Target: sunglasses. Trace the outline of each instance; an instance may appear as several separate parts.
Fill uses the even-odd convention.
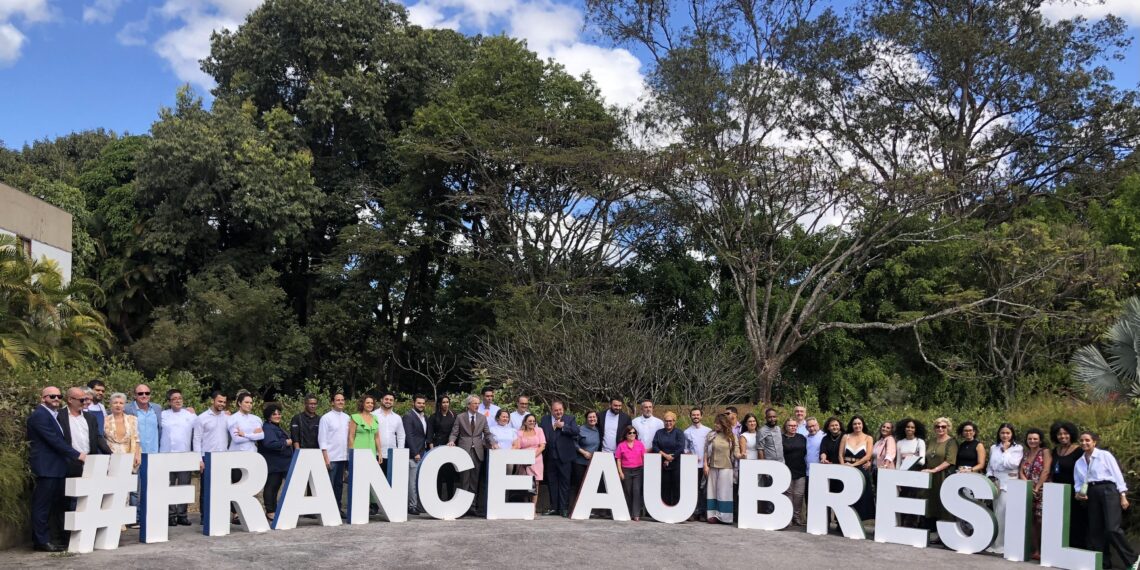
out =
[[[946,425],[936,425],[935,428],[938,429],[946,429],[949,427]]]
[[[52,400],[58,400],[62,398],[62,395],[58,394],[49,394],[51,395],[46,395],[42,397]]]
[[[136,395],[141,396],[148,396],[152,393],[148,391],[139,391],[141,392],[136,392]]]

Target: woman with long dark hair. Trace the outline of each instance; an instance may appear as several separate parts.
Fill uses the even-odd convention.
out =
[[[844,464],[858,469],[865,480],[863,492],[854,506],[862,521],[875,518],[875,504],[872,490],[871,469],[873,465],[873,438],[865,432],[866,421],[859,415],[855,415],[849,420],[845,434],[841,439],[841,445]]]
[[[1007,494],[1009,482],[1018,479],[1018,473],[1024,450],[1016,441],[1016,432],[1014,426],[1009,423],[1002,423],[997,432],[996,443],[991,447],[987,469],[987,474],[997,488],[997,493],[994,500],[994,511],[997,527],[997,534],[992,546],[987,551],[996,554],[1004,554],[1004,548],[1005,514],[1007,506]]]
[[[1116,458],[1106,450],[1098,448],[1099,437],[1091,431],[1083,431],[1078,440],[1082,453],[1075,469],[1075,482],[1079,489],[1076,499],[1087,502],[1088,513],[1087,542],[1091,549],[1101,552],[1104,566],[1109,568],[1111,561],[1111,550],[1115,548],[1126,566],[1136,567],[1140,560],[1130,545],[1121,527],[1122,512],[1130,507],[1127,495],[1127,486]]]
[[[433,433],[433,440],[430,447],[442,447],[446,446],[456,419],[455,413],[450,409],[450,398],[444,394],[436,403],[435,409],[429,419]],[[437,480],[437,491],[441,500],[448,500],[454,495],[458,480],[458,474],[453,465],[445,464],[439,470]]]
[[[1042,518],[1043,486],[1048,480],[1051,472],[1052,456],[1050,450],[1044,446],[1044,434],[1041,429],[1031,428],[1026,432],[1023,458],[1020,467],[1019,479],[1030,481],[1033,485],[1034,509],[1033,537],[1034,551],[1031,559],[1040,560],[1040,545]]]
[[[1050,428],[1050,439],[1054,446],[1053,451],[1053,464],[1050,482],[1065,484],[1071,485],[1073,495],[1078,490],[1074,484],[1075,467],[1082,454],[1080,447],[1077,441],[1079,433],[1078,429],[1073,423],[1066,421],[1055,421]],[[1085,549],[1087,545],[1085,529],[1087,528],[1087,511],[1085,502],[1073,500],[1070,504],[1069,547]]]

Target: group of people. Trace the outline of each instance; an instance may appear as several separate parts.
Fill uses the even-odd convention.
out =
[[[329,411],[319,416],[317,396],[305,396],[304,409],[284,425],[280,405],[266,404],[260,418],[253,413],[253,395],[239,391],[232,412],[226,394],[213,392],[207,410],[197,415],[177,389],[166,392],[167,408],[152,402],[148,385],[135,386],[131,402],[123,392],[106,396],[105,383],[95,379],[86,387],[68,388],[66,399],[57,387],[43,388],[40,404],[28,418],[31,468],[36,479],[31,517],[36,550],[61,551],[62,514],[69,506],[63,492],[65,478],[80,475],[87,454],[132,453],[137,468],[144,453],[254,451],[264,455],[269,472],[263,493],[265,509],[272,516],[295,449],[321,449],[340,511],[350,449],[367,449],[386,473],[389,449],[409,449],[409,478],[415,482],[423,455],[436,446],[457,446],[469,454],[476,467],[459,473],[447,465],[437,479],[439,495],[446,500],[460,488],[477,495],[469,514],[480,516],[485,500],[485,453],[491,449],[526,449],[535,452],[535,464],[517,469],[533,478],[529,500],[537,502],[540,487],[546,484],[550,508],[543,514],[567,516],[594,453],[613,453],[632,520],[645,516],[642,502],[645,455],[660,454],[662,463],[662,500],[672,506],[680,500],[680,455],[695,455],[700,499],[691,521],[734,523],[739,460],[762,459],[784,462],[793,477],[786,494],[793,504],[793,525],[806,523],[805,497],[812,464],[841,464],[860,470],[868,484],[854,507],[863,520],[875,518],[874,485],[880,469],[922,470],[932,475],[925,518],[903,522],[932,529],[938,520],[952,520],[938,499],[941,483],[955,472],[974,472],[991,477],[999,491],[993,504],[1000,531],[991,551],[1001,553],[1007,484],[1016,479],[1031,481],[1034,494],[1034,550],[1040,549],[1042,487],[1047,482],[1068,483],[1074,490],[1070,545],[1104,552],[1106,565],[1114,548],[1127,565],[1137,558],[1120,527],[1123,510],[1128,508],[1127,486],[1115,457],[1098,446],[1098,436],[1061,420],[1050,428],[1051,450],[1041,429],[1031,428],[1020,439],[1014,426],[1002,423],[987,449],[974,422],[961,422],[955,429],[948,418],[937,418],[931,438],[920,420],[909,418],[880,425],[876,437],[861,416],[852,416],[845,425],[835,416],[821,423],[800,406],[782,423],[775,408],[764,409],[763,419],[728,406],[706,427],[701,408],[689,410],[689,426],[682,430],[673,411],[656,417],[652,400],[641,401],[636,418],[626,413],[624,400],[614,397],[604,411],[587,410],[580,425],[561,401],[553,401],[541,419],[530,412],[530,398],[518,396],[513,412],[495,406],[492,388],[465,398],[462,410],[452,410],[450,397],[442,397],[428,416],[425,396],[414,395],[408,413],[396,414],[394,393],[360,396],[354,413],[346,412],[346,396],[335,394]],[[190,525],[185,505],[171,506],[169,525]],[[420,514],[416,484],[409,485],[408,513]],[[172,474],[172,484],[189,484],[190,472]]]

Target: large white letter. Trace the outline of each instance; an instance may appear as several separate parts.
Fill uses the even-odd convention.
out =
[[[1081,569],[1098,569],[1102,567],[1102,553],[1068,547],[1069,539],[1070,507],[1071,488],[1068,484],[1046,483],[1044,486],[1042,528],[1040,562],[1040,566],[1063,568],[1074,570]]]
[[[615,459],[612,453],[598,451],[594,453],[582,482],[578,497],[574,504],[570,519],[575,520],[587,520],[594,509],[610,510],[614,521],[630,521],[629,508],[625,501]],[[606,489],[604,493],[599,491],[600,485],[604,481]]]
[[[298,449],[293,452],[289,470],[276,507],[276,515],[272,523],[273,530],[295,529],[299,515],[315,514],[320,517],[323,526],[340,526],[341,520],[331,483],[321,450],[317,449]]]
[[[1031,544],[1029,538],[1032,532],[1033,497],[1030,482],[1023,480],[1008,480],[1006,484],[1006,506],[1004,526],[1004,558],[1011,561],[1021,562],[1029,559]]]
[[[129,506],[129,496],[138,486],[138,477],[132,473],[133,456],[129,454],[89,455],[84,463],[82,476],[67,478],[65,482],[65,496],[76,497],[76,510],[67,512],[64,517],[64,529],[71,531],[67,552],[76,553],[90,553],[93,549],[108,550],[118,548],[122,525],[134,522],[136,518],[136,508]]]
[[[846,537],[854,539],[865,539],[865,533],[860,519],[853,506],[858,500],[863,492],[866,481],[858,469],[843,465],[818,463],[810,465],[807,533],[825,536],[828,530],[828,508],[834,511],[841,531]],[[829,484],[832,479],[842,482],[842,490],[836,494],[830,491]]]
[[[535,461],[534,449],[489,449],[488,462],[487,505],[486,518],[490,520],[534,520],[536,503],[528,502],[507,502],[506,497],[508,491],[526,491],[531,488],[532,476],[509,474],[509,468],[515,465],[533,465]]]
[[[792,481],[791,472],[783,462],[769,460],[742,460],[739,465],[739,512],[738,527],[747,529],[778,530],[786,528],[792,520],[793,511],[791,499],[784,495]],[[773,512],[769,514],[761,514],[758,508],[760,502],[770,502],[773,506]],[[762,474],[773,478],[770,486],[760,486],[759,479]]]
[[[643,500],[647,512],[655,521],[665,523],[679,523],[687,521],[696,510],[698,482],[696,456],[689,454],[679,455],[680,483],[680,493],[677,505],[671,506],[665,504],[661,497],[663,467],[661,454],[647,454],[644,459],[644,475]]]
[[[369,449],[350,449],[349,464],[349,495],[348,518],[350,524],[366,524],[369,518],[370,498],[376,497],[381,510],[389,522],[406,522],[408,513],[408,504],[409,450],[405,448],[394,448],[389,450],[388,457],[387,478]]]
[[[436,519],[449,520],[458,519],[470,509],[476,495],[463,489],[456,489],[454,496],[446,502],[440,499],[436,483],[440,468],[446,464],[452,464],[459,473],[474,468],[474,462],[466,450],[452,446],[441,446],[431,450],[423,456],[419,469],[418,484],[420,507],[428,514]]]
[[[878,469],[877,476],[875,542],[892,543],[925,548],[928,542],[927,529],[905,527],[898,524],[898,514],[905,514],[923,516],[925,512],[926,501],[920,498],[899,497],[899,487],[906,487],[924,490],[930,487],[931,474],[918,471],[891,469]]]
[[[972,534],[968,536],[962,532],[957,521],[939,521],[936,525],[939,538],[947,547],[960,553],[971,554],[979,552],[989,547],[996,535],[996,521],[992,512],[976,501],[993,500],[997,491],[996,486],[985,476],[975,473],[957,473],[947,478],[942,484],[939,495],[944,508],[950,514],[973,526]],[[974,499],[966,498],[961,492],[965,489],[971,490]]]
[[[174,505],[193,503],[196,491],[192,485],[171,485],[170,480],[171,473],[198,471],[201,459],[198,453],[188,452],[186,453],[143,453],[139,471],[141,483],[139,508],[142,514],[140,522],[140,542],[147,543],[167,542],[168,538],[169,506]]]
[[[267,466],[263,457],[255,452],[209,452],[205,454],[205,468],[202,485],[203,504],[206,511],[203,515],[203,534],[210,536],[225,536],[230,533],[229,506],[234,503],[242,527],[249,532],[266,532],[269,527],[263,507],[255,496],[263,489],[267,476]],[[240,480],[231,483],[231,475],[234,470],[240,471]]]

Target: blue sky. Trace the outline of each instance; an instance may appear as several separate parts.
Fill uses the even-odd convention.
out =
[[[209,79],[198,70],[196,61],[207,54],[210,30],[235,27],[262,0],[0,0],[0,140],[9,148],[83,129],[103,128],[119,132],[142,133],[149,129],[161,106],[171,105],[178,86],[189,83],[202,94],[210,87]],[[609,102],[628,106],[644,91],[640,75],[645,69],[634,53],[607,44],[583,31],[581,0],[406,0],[413,22],[427,26],[456,28],[468,33],[502,33],[527,39],[530,47],[544,57],[556,58],[575,74],[591,71]],[[1110,12],[1126,18],[1131,36],[1140,36],[1140,0],[1109,0],[1103,4],[1079,6],[1070,1],[1047,6],[1047,14],[1060,18],[1080,13],[1093,18]],[[1140,81],[1140,47],[1134,44],[1123,61],[1112,63],[1120,87],[1136,87]]]

